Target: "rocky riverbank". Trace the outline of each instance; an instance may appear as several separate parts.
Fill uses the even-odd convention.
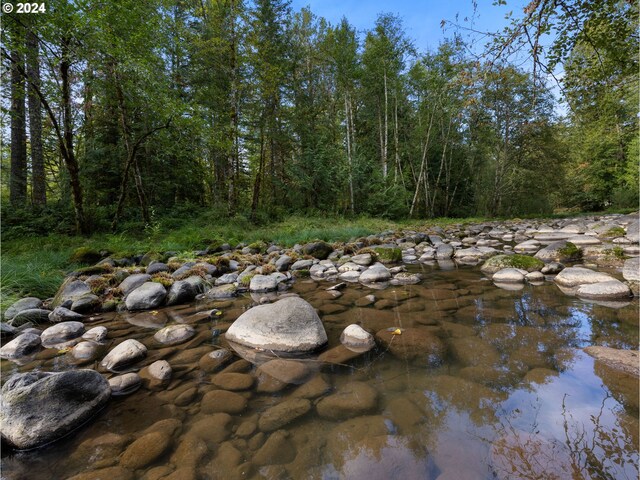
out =
[[[327,349],[327,335],[321,318],[308,302],[287,291],[296,280],[313,279],[328,298],[338,299],[352,283],[368,287],[371,293],[356,301],[358,308],[385,300],[378,292],[387,288],[422,282],[421,274],[407,271],[407,265],[422,263],[449,269],[472,265],[481,266],[477,276],[490,279],[497,288],[512,290],[553,282],[565,294],[613,308],[626,304],[639,291],[639,221],[636,214],[543,221],[509,221],[426,229],[422,231],[386,232],[338,244],[319,241],[287,248],[261,243],[246,245],[215,245],[198,252],[152,252],[123,259],[105,255],[93,265],[70,273],[53,299],[22,298],[3,314],[1,358],[26,366],[34,355],[69,355],[81,369],[58,373],[22,372],[6,380],[2,389],[0,415],[3,442],[18,449],[36,448],[61,438],[96,415],[115,396],[129,395],[140,388],[161,392],[172,381],[173,362],[149,354],[143,332],[153,329],[153,345],[182,348],[202,340],[193,325],[219,316],[227,300],[248,294],[254,305],[230,324],[217,325],[206,337],[223,335],[228,349],[198,350],[202,372],[219,372],[238,355],[260,365],[253,376],[238,366],[213,376],[217,389],[205,394],[202,407],[210,413],[230,415],[243,410],[246,400],[240,393],[251,388],[273,393],[290,385],[302,385],[308,392],[264,411],[257,426],[264,433],[274,432],[313,409],[323,418],[344,419],[373,412],[377,394],[367,384],[355,382],[334,393],[315,376],[313,369],[303,362],[265,359],[263,353],[284,356],[314,355],[319,361],[341,364],[379,345],[399,357],[428,364],[437,364],[448,348],[439,336],[420,328],[384,328],[368,331],[355,323],[345,328],[340,337],[341,346]],[[135,471],[162,455],[169,429],[152,429],[127,447],[117,468]],[[131,337],[113,344],[110,330],[99,324],[102,316],[114,311],[133,313]],[[167,322],[158,308],[196,302],[199,312],[179,322]],[[273,434],[259,451],[266,458],[283,454],[286,438]],[[456,302],[450,291],[434,289],[431,293],[441,302]],[[608,366],[616,367],[615,354],[606,356]],[[184,391],[186,403],[191,393]]]

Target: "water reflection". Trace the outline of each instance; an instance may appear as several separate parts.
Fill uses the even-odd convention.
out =
[[[554,285],[525,286],[518,292],[496,288],[472,266],[442,270],[435,266],[409,265],[408,272],[422,272],[426,278],[419,284],[375,290],[354,283],[336,294],[324,290],[332,283],[303,280],[291,288],[318,309],[327,331],[329,348],[310,359],[276,358],[254,350],[240,351],[212,369],[211,351],[230,347],[222,333],[245,310],[265,299],[247,296],[134,314],[105,314],[97,323],[109,328],[108,349],[127,338],[136,338],[149,348],[148,356],[137,368],[165,358],[174,372],[166,388],[142,388],[129,396],[114,399],[100,417],[69,438],[41,451],[2,454],[3,479],[66,478],[91,468],[120,468],[120,458],[131,443],[159,422],[174,421],[165,453],[131,474],[136,478],[162,478],[162,474],[205,479],[226,478],[381,478],[481,480],[500,478],[638,478],[638,379],[618,374],[581,352],[586,345],[638,348],[638,301],[616,309],[562,295]],[[1,360],[2,376],[35,368],[47,371],[75,368],[70,352],[41,350],[23,365]],[[293,399],[310,400],[312,409],[273,432],[259,430],[264,411]],[[329,397],[348,391],[354,383],[372,394],[364,407],[351,397],[349,408],[363,408],[362,413],[321,415],[316,406]],[[342,329],[354,322],[378,337],[377,347],[367,353],[350,351],[338,344]],[[169,324],[189,324],[198,331],[195,337],[180,346],[162,346],[152,340],[155,330]],[[220,388],[221,373],[236,373],[235,380],[253,379],[253,387],[233,392]],[[402,331],[396,338],[385,333],[390,328]]]

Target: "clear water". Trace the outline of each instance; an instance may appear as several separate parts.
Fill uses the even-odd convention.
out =
[[[182,346],[162,347],[151,338],[160,324],[185,321],[199,309],[194,305],[161,310],[153,317],[108,314],[94,324],[107,326],[112,344],[133,337],[149,346],[148,364],[163,357],[174,367],[171,385],[160,391],[139,390],[128,396],[112,398],[107,408],[70,437],[45,448],[27,452],[2,451],[2,479],[61,479],[94,469],[118,466],[123,451],[147,428],[160,420],[172,418],[180,421],[168,448],[159,458],[135,472],[135,478],[176,478],[229,479],[238,478],[389,479],[454,479],[533,478],[638,479],[638,381],[594,361],[581,348],[590,345],[638,348],[638,300],[616,309],[565,296],[551,283],[510,291],[497,288],[474,267],[445,270],[427,266],[410,267],[426,274],[422,284],[374,290],[353,283],[335,300],[324,290],[333,283],[299,280],[291,289],[318,309],[329,338],[329,349],[339,345],[340,332],[354,322],[373,332],[392,327],[432,332],[446,345],[447,352],[440,362],[398,354],[393,347],[381,347],[355,358],[338,358],[334,364],[310,358],[303,361],[335,391],[360,381],[376,390],[377,402],[369,411],[340,420],[323,419],[314,407],[321,397],[312,398],[312,410],[273,433],[261,433],[256,426],[263,411],[296,395],[298,384],[275,393],[259,392],[256,386],[238,393],[248,400],[247,407],[221,426],[213,420],[221,417],[203,407],[204,394],[216,390],[211,373],[204,373],[197,363],[204,354],[226,344],[220,333],[255,301],[249,297],[213,304],[224,312],[217,320],[203,319],[192,324],[200,334]],[[1,361],[3,381],[12,373],[37,368],[47,371],[75,368],[69,355],[50,350],[41,352],[25,366]],[[256,367],[238,357],[230,369],[255,374]],[[374,305],[360,306],[368,294],[377,296]],[[263,445],[268,441],[277,447],[271,451]],[[203,434],[203,421],[212,423]]]

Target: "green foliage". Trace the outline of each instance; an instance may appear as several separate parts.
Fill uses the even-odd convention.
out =
[[[372,247],[371,249],[375,254],[378,260],[384,263],[396,263],[402,261],[402,252],[400,248],[382,247]]]
[[[624,228],[617,226],[613,227],[604,233],[603,236],[608,237],[617,237],[624,236],[626,233],[624,229]]]
[[[576,245],[571,242],[567,242],[565,247],[558,250],[561,255],[568,260],[576,260],[580,259],[582,255],[582,251]]]

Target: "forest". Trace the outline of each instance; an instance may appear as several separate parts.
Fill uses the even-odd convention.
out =
[[[560,211],[595,211],[610,208],[638,208],[638,2],[614,0],[533,0],[503,31],[491,33],[482,52],[471,50],[466,29],[443,21],[443,41],[435,51],[418,51],[397,15],[381,13],[368,31],[357,31],[347,18],[334,25],[306,8],[296,11],[287,0],[49,0],[46,14],[4,14],[2,45],[2,207],[3,239],[52,233],[79,234],[123,231],[138,226],[149,226],[166,217],[188,218],[206,210],[218,219],[245,218],[257,224],[290,215],[367,216],[390,219],[547,214]]]

